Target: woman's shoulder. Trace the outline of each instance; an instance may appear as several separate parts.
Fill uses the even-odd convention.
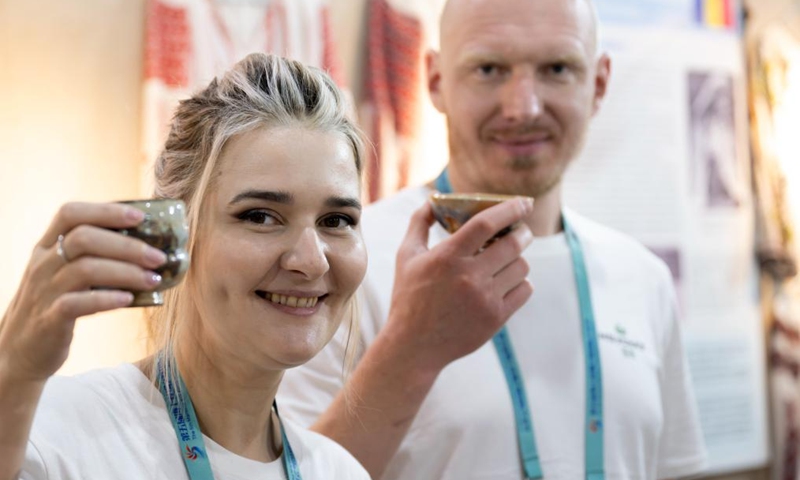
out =
[[[151,391],[157,393],[142,372],[134,364],[125,363],[114,367],[93,370],[73,376],[54,376],[48,380],[40,400],[40,409],[67,411],[74,410],[87,414],[98,413],[86,407],[116,406],[121,405],[130,406],[131,403],[149,399]]]
[[[129,471],[132,478],[147,478],[155,459],[168,443],[171,427],[161,417],[166,415],[160,394],[138,368],[130,364],[124,364],[116,367],[100,369],[73,376],[55,376],[48,380],[38,405],[30,436],[24,472],[35,472],[56,469],[60,473],[53,478],[114,478],[107,475],[116,471]],[[34,474],[28,478],[41,478]]]
[[[74,436],[91,435],[95,430],[123,425],[128,422],[139,423],[139,419],[152,417],[154,413],[163,409],[163,400],[144,374],[133,364],[122,364],[116,367],[99,369],[72,376],[54,376],[48,380],[39,402],[30,438],[44,440],[52,436],[60,437],[64,435],[63,429],[67,428]]]
[[[291,421],[281,418],[293,452],[296,457],[304,478],[352,479],[356,480],[363,479],[369,480],[370,476],[356,458],[351,455],[347,450],[334,441],[316,432],[306,429]]]

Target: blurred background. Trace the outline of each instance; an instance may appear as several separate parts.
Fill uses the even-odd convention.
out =
[[[583,155],[569,171],[565,193],[568,206],[638,238],[670,266],[679,295],[690,362],[712,466],[709,478],[746,480],[797,479],[800,448],[800,289],[797,279],[795,230],[800,210],[800,0],[595,0],[600,14],[603,46],[614,62],[608,98],[595,121]],[[59,206],[66,201],[107,201],[151,197],[151,170],[175,104],[253,50],[284,54],[328,70],[353,99],[354,114],[376,144],[368,163],[364,195],[368,202],[434,177],[447,162],[446,124],[429,103],[424,82],[424,52],[438,43],[437,20],[443,0],[0,0],[0,297],[0,312],[10,303],[33,248]],[[81,319],[63,375],[137,359],[145,354],[146,340],[141,310],[125,310]]]

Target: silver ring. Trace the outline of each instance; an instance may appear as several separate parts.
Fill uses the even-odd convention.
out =
[[[64,246],[64,239],[65,239],[64,235],[59,235],[57,241],[57,248],[56,252],[58,256],[60,256],[67,264],[70,261],[65,251]]]

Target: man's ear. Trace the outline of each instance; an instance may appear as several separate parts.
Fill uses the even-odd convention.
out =
[[[433,104],[438,111],[443,112],[444,103],[441,92],[441,80],[440,59],[438,51],[429,50],[426,54],[426,63],[427,85],[430,97]]]
[[[606,95],[611,72],[611,61],[608,55],[604,53],[598,58],[595,79],[595,85],[592,109],[592,115],[595,115],[599,110],[602,102]]]

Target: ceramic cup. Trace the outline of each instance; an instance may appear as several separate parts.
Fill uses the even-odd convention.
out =
[[[508,200],[519,198],[519,196],[479,193],[464,194],[456,193],[444,193],[434,192],[429,198],[435,219],[449,232],[453,233],[472,217],[481,211]],[[488,246],[494,240],[501,237],[511,231],[517,224],[513,224],[498,232],[484,247]]]
[[[162,282],[152,291],[133,292],[134,300],[130,307],[158,306],[163,304],[164,300],[162,292],[176,285],[181,281],[189,267],[190,259],[186,249],[188,238],[188,226],[186,220],[186,207],[182,201],[169,199],[149,199],[118,202],[137,208],[145,213],[145,218],[138,226],[131,228],[116,230],[124,235],[135,237],[164,252],[167,256],[167,262],[154,271],[162,276]]]

